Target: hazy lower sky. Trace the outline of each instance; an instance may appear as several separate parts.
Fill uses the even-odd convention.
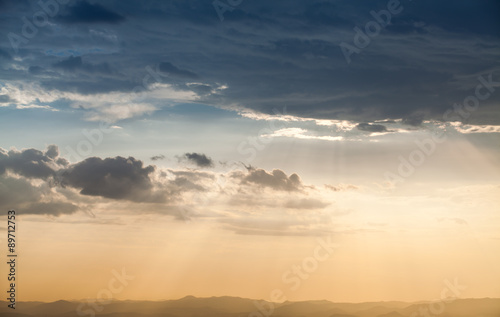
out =
[[[18,300],[52,300],[94,298],[112,286],[116,272],[127,272],[124,287],[113,293],[114,298],[158,300],[187,296],[237,296],[273,300],[273,290],[279,289],[288,300],[328,299],[334,301],[421,300],[439,299],[447,281],[457,281],[463,287],[460,297],[500,297],[500,110],[500,4],[496,1],[315,1],[200,0],[178,1],[0,1],[0,210],[17,210]],[[7,266],[2,264],[0,275],[7,276]],[[0,230],[6,232],[6,220],[0,224]]]

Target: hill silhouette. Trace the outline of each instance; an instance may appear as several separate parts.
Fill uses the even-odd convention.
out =
[[[415,303],[391,302],[338,303],[327,301],[308,301],[276,303],[229,296],[202,298],[188,296],[177,300],[153,301],[113,301],[108,304],[101,306],[96,310],[84,302],[62,300],[48,303],[38,302],[18,302],[15,311],[7,307],[7,301],[0,301],[0,317],[79,317],[86,316],[107,317],[258,317],[353,317],[403,317],[420,316],[420,311],[428,309],[432,315],[431,304],[434,310],[439,309],[438,317],[500,317],[500,299],[459,299],[449,302],[421,302]],[[260,312],[258,307],[263,308]]]

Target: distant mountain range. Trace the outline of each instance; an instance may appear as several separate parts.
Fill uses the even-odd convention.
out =
[[[199,298],[188,296],[178,300],[156,301],[113,301],[104,305],[99,304],[92,306],[85,302],[71,301],[59,301],[47,303],[39,302],[17,302],[15,310],[8,308],[6,301],[0,301],[0,317],[81,317],[85,316],[112,317],[500,317],[500,299],[458,299],[447,302],[438,301],[434,302],[420,302],[416,303],[396,302],[335,303],[328,301],[307,301],[278,303],[234,297],[221,297]]]

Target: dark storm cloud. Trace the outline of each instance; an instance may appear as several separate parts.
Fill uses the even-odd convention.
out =
[[[357,125],[357,129],[362,131],[371,132],[386,132],[387,130],[387,129],[384,125],[367,123],[360,123]]]
[[[44,27],[19,50],[20,61],[8,60],[3,64],[18,63],[17,68],[0,73],[1,80],[18,79],[37,81],[43,88],[92,94],[114,91],[130,92],[144,81],[171,83],[176,89],[193,91],[201,96],[198,102],[221,107],[232,107],[236,105],[269,114],[286,106],[288,114],[307,118],[352,120],[358,122],[373,122],[378,120],[410,118],[416,113],[423,113],[422,120],[441,119],[445,111],[474,92],[479,75],[493,73],[493,81],[500,81],[500,72],[497,67],[500,54],[500,3],[494,0],[441,2],[427,0],[415,1],[401,1],[402,12],[392,16],[390,25],[380,30],[360,52],[352,55],[352,62],[348,65],[339,46],[342,42],[353,43],[356,26],[361,28],[374,19],[370,12],[387,9],[387,1],[328,2],[317,0],[245,1],[230,11],[226,11],[222,23],[210,0],[149,1],[138,4],[133,1],[110,1],[102,2],[79,2],[75,5],[61,8],[61,18],[52,18],[53,25]],[[11,19],[0,21],[0,29],[21,35],[22,17],[41,10],[36,3],[15,3],[8,8]],[[498,106],[500,94],[495,92],[486,100],[482,100],[479,108],[469,119],[470,124],[499,124]],[[42,68],[29,69],[30,78],[20,70],[35,66],[50,70],[53,66],[62,73],[41,77]],[[13,54],[7,37],[1,37],[0,50]],[[190,86],[185,82],[194,79],[201,82]],[[148,66],[159,70],[155,74],[147,70]],[[226,85],[227,89],[216,91],[218,85]],[[418,126],[418,120],[405,123]]]
[[[155,170],[153,166],[143,167],[143,162],[131,157],[127,158],[119,157],[102,159],[97,157],[92,157],[71,166],[61,174],[61,185],[68,186],[79,189],[82,195],[98,196],[115,199],[122,199],[134,201],[144,201],[160,198],[152,195],[153,184],[150,178],[150,174]]]
[[[114,24],[122,22],[126,19],[123,16],[108,9],[98,3],[92,4],[86,1],[80,1],[69,8],[69,13],[60,17],[59,20],[63,22],[68,24],[79,23],[91,24],[96,23],[107,23]]]
[[[172,64],[168,62],[163,62],[159,64],[159,70],[164,73],[166,73],[170,75],[188,79],[197,79],[198,75],[192,72],[186,70],[180,69]]]
[[[302,183],[299,176],[295,173],[288,176],[281,170],[276,169],[271,172],[270,173],[262,169],[257,169],[250,167],[247,174],[241,177],[242,183],[247,184],[253,184],[271,188],[275,190],[290,191],[299,191],[302,187]]]
[[[182,159],[184,159],[194,164],[199,167],[211,167],[214,165],[212,159],[208,157],[204,154],[196,153],[185,153],[182,157]]]

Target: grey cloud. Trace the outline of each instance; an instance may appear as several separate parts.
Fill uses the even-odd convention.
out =
[[[204,187],[198,184],[197,184],[185,177],[176,177],[172,182],[174,185],[184,189],[191,190],[200,191],[204,191],[205,189]]]
[[[143,162],[131,157],[128,158],[120,157],[101,159],[102,158],[92,157],[71,166],[61,174],[61,185],[68,186],[80,189],[81,195],[99,196],[114,199],[121,199],[135,201],[139,202],[144,201],[160,201],[166,198],[161,195],[154,195],[153,190],[153,184],[150,178],[150,174],[154,172],[154,166],[143,167]]]
[[[63,214],[71,214],[79,210],[78,206],[75,204],[50,198],[49,186],[45,184],[38,186],[33,186],[27,179],[19,178],[15,178],[0,176],[0,208],[4,210],[8,210],[12,209],[21,211],[24,214],[44,214],[57,216]]]
[[[208,185],[212,184],[215,178],[214,174],[210,173],[190,170],[185,171],[169,170],[167,171],[176,177],[169,183],[171,193],[179,194],[184,191],[206,191],[207,189],[204,184]]]
[[[275,169],[270,173],[262,169],[257,169],[250,167],[248,170],[248,174],[242,177],[242,182],[246,184],[253,184],[271,188],[275,190],[290,191],[299,191],[302,187],[302,183],[299,176],[295,173],[288,176],[282,171],[278,169]]]
[[[45,155],[50,158],[53,159],[57,158],[59,155],[59,150],[57,146],[55,145],[49,145],[46,150]]]
[[[28,178],[37,178],[47,180],[47,179],[55,176],[57,171],[67,165],[67,161],[58,157],[59,153],[57,147],[51,145],[45,153],[35,149],[26,149],[21,151],[11,150],[7,152],[1,149],[0,150],[0,175],[4,174],[8,170]]]
[[[357,125],[357,129],[362,131],[371,132],[384,132],[388,131],[386,127],[384,125],[367,123],[360,123]]]
[[[203,168],[212,167],[214,166],[212,159],[208,157],[204,154],[196,153],[185,153],[182,158],[185,159],[199,167],[205,167]]]
[[[4,210],[13,209],[17,209],[21,207],[21,205],[27,202],[34,201],[41,199],[42,195],[41,191],[37,188],[31,185],[28,180],[20,178],[13,178],[7,177],[0,175],[0,204]]]
[[[163,160],[166,158],[164,155],[157,155],[155,156],[154,156],[150,158],[152,161]]]
[[[96,196],[119,200],[127,200],[137,202],[162,203],[178,199],[185,191],[205,191],[204,182],[213,183],[214,174],[195,171],[167,171],[176,177],[163,182],[153,181],[154,166],[144,166],[143,162],[132,157],[127,158],[119,157],[102,159],[97,157],[92,157],[71,165],[63,158],[59,157],[59,150],[57,146],[51,144],[45,152],[34,149],[27,149],[20,151],[12,150],[8,152],[0,148],[0,177],[9,171],[29,179],[43,179],[47,186],[61,188],[71,188],[78,189],[81,195],[90,196]],[[65,205],[67,207],[63,213],[75,210],[73,206]],[[38,205],[38,209],[49,208],[49,205]],[[161,177],[167,177],[167,173],[161,173]],[[58,204],[60,211],[63,206]]]

